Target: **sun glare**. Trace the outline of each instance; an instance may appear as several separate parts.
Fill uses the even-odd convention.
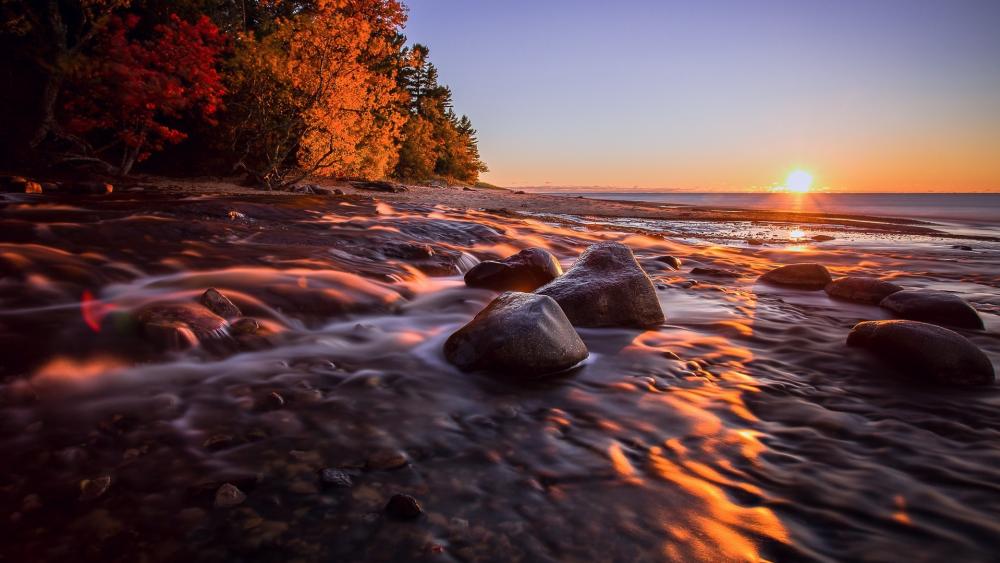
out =
[[[785,183],[785,187],[787,191],[797,193],[806,193],[810,190],[813,180],[812,175],[805,171],[797,169],[791,172],[787,177]]]

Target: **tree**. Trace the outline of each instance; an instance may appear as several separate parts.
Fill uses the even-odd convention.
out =
[[[404,20],[403,7],[394,0],[318,0],[311,9],[279,21],[275,31],[263,37],[250,32],[239,37],[233,84],[235,93],[231,118],[234,149],[238,155],[237,167],[246,171],[257,181],[270,189],[291,184],[310,174],[371,177],[384,177],[395,165],[395,140],[406,116],[399,108],[401,97],[393,70],[377,68],[397,48],[393,40]]]
[[[212,123],[225,91],[215,66],[224,42],[216,26],[204,15],[192,24],[172,15],[167,23],[154,26],[152,38],[144,41],[131,37],[140,20],[139,16],[129,15],[124,17],[112,16],[89,56],[69,71],[67,79],[72,87],[64,108],[66,116],[66,131],[81,138],[90,138],[102,144],[87,155],[70,155],[67,160],[102,160],[106,154],[119,153],[119,165],[107,167],[122,175],[128,174],[136,162],[144,160],[154,151],[161,150],[166,143],[178,143],[187,136],[174,124],[191,114]]]

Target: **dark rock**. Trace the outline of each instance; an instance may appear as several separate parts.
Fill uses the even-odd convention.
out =
[[[833,279],[825,266],[813,263],[796,264],[786,265],[766,273],[760,277],[761,281],[768,282],[773,284],[791,286],[806,289],[822,289]]]
[[[283,408],[285,406],[286,402],[283,396],[279,393],[275,391],[272,391],[261,397],[257,404],[261,410],[275,410]]]
[[[974,249],[970,246],[966,245],[953,245],[952,248],[961,250],[966,251],[971,251]]]
[[[857,324],[848,335],[847,344],[864,348],[897,367],[908,377],[925,381],[958,385],[983,385],[992,383],[996,374],[988,357],[965,337],[951,330],[934,325],[910,320],[889,320],[885,321],[867,321]]]
[[[164,350],[178,350],[196,346],[204,339],[219,338],[224,335],[227,324],[225,320],[201,305],[193,304],[160,304],[147,306],[139,310],[136,316],[142,335],[149,341]]]
[[[471,188],[467,187],[463,187],[463,191],[475,191]]]
[[[220,292],[214,288],[210,288],[204,292],[200,298],[200,303],[219,316],[228,319],[239,317],[243,314],[236,305]]]
[[[468,271],[464,277],[466,285],[470,287],[491,289],[499,291],[509,290],[514,291],[530,292],[551,281],[563,273],[557,258],[542,248],[528,248],[510,257],[500,260],[488,260],[477,264]]]
[[[19,193],[23,193],[29,181],[27,178],[20,176],[0,176],[0,191]]]
[[[828,241],[835,240],[835,237],[828,235],[818,234],[811,237],[811,240],[817,242],[824,242]]]
[[[880,306],[891,311],[897,316],[902,318],[949,326],[974,329],[984,329],[984,324],[976,310],[963,299],[953,294],[941,291],[923,290],[904,290],[889,295],[879,303]]]
[[[236,441],[235,437],[229,434],[213,434],[203,441],[202,446],[209,451],[217,451],[229,448],[236,444]]]
[[[764,241],[760,239],[755,238],[751,238],[746,240],[747,245],[759,246],[764,245]]]
[[[98,195],[109,194],[113,192],[113,185],[109,183],[97,181],[80,181],[69,184],[68,189],[69,192],[75,194],[94,194]]]
[[[42,182],[41,185],[43,193],[48,193],[57,192],[61,190],[61,185],[56,182]]]
[[[725,278],[738,278],[742,276],[738,273],[730,270],[707,267],[696,267],[691,269],[691,274],[696,275]]]
[[[382,449],[376,451],[369,456],[365,463],[365,467],[370,470],[390,470],[404,467],[409,464],[409,460],[405,453],[398,450],[390,449]]]
[[[104,495],[110,487],[112,480],[110,476],[103,475],[92,479],[85,479],[80,482],[80,495],[79,500],[84,501],[92,501]]]
[[[403,494],[394,494],[385,507],[385,513],[390,517],[403,520],[410,520],[418,518],[423,512],[418,502],[411,496]]]
[[[228,508],[237,506],[243,503],[246,499],[246,494],[234,485],[230,483],[225,483],[220,486],[216,492],[214,500],[214,506],[218,508]]]
[[[511,376],[538,376],[567,369],[588,357],[587,348],[556,301],[547,296],[514,292],[506,292],[497,297],[470,322],[450,336],[444,346],[444,353],[449,362],[464,370],[488,370]]]
[[[344,190],[338,188],[333,190],[333,195],[341,196],[345,195],[345,194]]]
[[[518,190],[513,192],[514,194],[521,195],[525,194],[526,192],[522,190]]]
[[[246,317],[236,320],[230,327],[230,332],[234,335],[249,335],[256,334],[261,328],[260,323],[255,319]]]
[[[353,486],[352,478],[343,470],[331,468],[325,468],[320,473],[320,479],[323,484],[328,486],[348,488]]]
[[[825,286],[826,293],[833,297],[856,302],[876,305],[889,295],[905,289],[893,283],[870,277],[854,276],[848,276],[835,279]]]
[[[676,257],[669,255],[656,256],[653,260],[666,264],[676,270],[680,270],[682,263],[680,259]]]
[[[425,243],[405,242],[396,242],[390,243],[388,242],[382,245],[381,249],[384,256],[394,258],[398,258],[410,260],[415,260],[431,258],[435,255],[434,248],[430,245]]]
[[[583,252],[572,268],[563,275],[537,290],[538,294],[553,297],[574,325],[588,327],[616,326],[645,327],[661,324],[665,319],[651,280],[639,265],[630,249],[621,243],[607,242],[593,245]]]

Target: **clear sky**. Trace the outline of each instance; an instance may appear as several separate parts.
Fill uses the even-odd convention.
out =
[[[739,191],[781,184],[789,170],[800,167],[815,175],[815,187],[849,191],[1000,191],[1000,0],[832,0],[828,1],[722,0],[677,1],[657,0],[409,0],[409,41],[428,44],[442,81],[453,88],[456,111],[468,114],[479,131],[481,153],[492,170],[482,179],[505,186],[601,186]]]

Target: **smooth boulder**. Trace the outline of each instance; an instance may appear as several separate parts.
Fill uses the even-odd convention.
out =
[[[904,290],[892,294],[883,299],[878,305],[892,312],[897,316],[906,319],[962,328],[977,329],[984,329],[984,324],[976,310],[963,299],[950,293],[930,290]]]
[[[664,315],[659,303],[652,281],[639,265],[630,249],[621,243],[607,242],[593,245],[583,252],[572,268],[563,275],[537,290],[538,294],[552,297],[561,307],[573,325],[585,327],[604,327],[611,326],[634,327],[646,327],[658,325],[664,322]]]
[[[877,305],[886,297],[894,293],[905,290],[904,288],[896,284],[870,277],[856,276],[848,276],[835,279],[825,286],[826,293],[832,297],[867,304]]]
[[[864,348],[897,367],[909,377],[924,381],[957,385],[983,385],[993,383],[995,376],[994,369],[988,357],[970,341],[954,331],[927,323],[907,320],[887,320],[883,321],[865,321],[854,326],[847,339],[847,344]]]
[[[491,289],[499,291],[515,291],[530,292],[548,283],[562,274],[562,269],[555,256],[542,248],[528,248],[510,257],[500,260],[487,260],[475,265],[465,275],[464,280],[468,287]]]
[[[782,266],[764,274],[759,278],[762,281],[778,285],[790,286],[805,289],[822,289],[833,279],[825,266],[814,263],[800,263]]]
[[[506,292],[497,297],[470,322],[450,336],[444,346],[444,354],[448,361],[464,370],[485,370],[512,376],[537,376],[564,370],[573,366],[588,356],[587,348],[557,303],[548,296],[516,292]]]

